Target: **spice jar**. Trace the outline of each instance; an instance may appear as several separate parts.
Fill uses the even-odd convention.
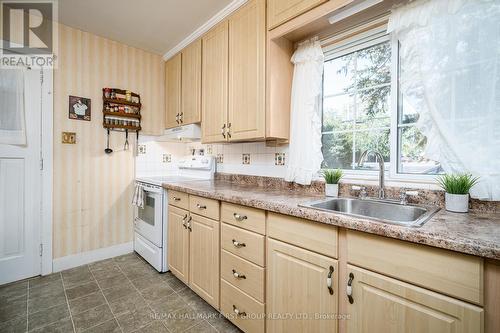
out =
[[[127,90],[126,93],[125,97],[126,101],[129,101],[129,103],[132,99],[131,91]]]

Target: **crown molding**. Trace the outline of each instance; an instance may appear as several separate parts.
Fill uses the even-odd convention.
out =
[[[183,40],[163,55],[163,58],[165,61],[172,57],[184,48],[207,32],[209,30],[224,19],[231,14],[248,1],[249,0],[234,0],[216,14],[201,26],[198,28]]]

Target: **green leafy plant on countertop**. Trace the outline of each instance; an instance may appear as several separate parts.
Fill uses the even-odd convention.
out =
[[[461,174],[446,174],[441,176],[437,178],[438,183],[443,190],[450,194],[459,194],[464,195],[468,194],[471,188],[478,183],[480,177],[473,177],[471,174],[465,173]]]
[[[322,171],[321,169],[321,174],[325,180],[326,184],[338,184],[340,180],[343,176],[343,171],[339,169],[323,169]]]

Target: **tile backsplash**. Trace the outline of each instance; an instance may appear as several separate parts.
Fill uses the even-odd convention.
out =
[[[288,146],[266,146],[266,142],[244,143],[219,144],[184,143],[164,142],[155,141],[154,137],[144,136],[140,138],[140,146],[144,146],[144,153],[139,154],[136,159],[136,174],[140,176],[173,174],[177,171],[176,162],[182,157],[191,153],[192,149],[203,150],[205,154],[215,156],[217,161],[217,172],[250,175],[274,177],[285,177],[288,150]]]

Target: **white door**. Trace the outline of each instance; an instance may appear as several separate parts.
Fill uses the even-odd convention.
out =
[[[40,108],[41,95],[40,70],[25,70],[25,101],[26,145],[22,146],[0,144],[0,285],[6,283],[37,275],[41,272],[40,242],[41,214],[41,181],[40,158],[41,115]]]

